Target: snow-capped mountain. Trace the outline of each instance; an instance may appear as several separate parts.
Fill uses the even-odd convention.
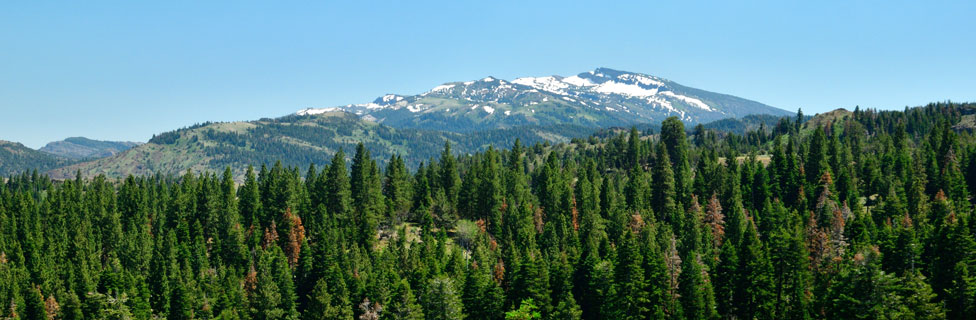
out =
[[[376,121],[396,127],[439,129],[460,132],[508,127],[530,124],[544,125],[566,123],[591,126],[616,126],[659,121],[674,115],[687,122],[695,123],[754,114],[787,115],[787,111],[749,100],[687,87],[659,77],[604,68],[568,77],[554,76],[518,78],[510,81],[489,77],[474,81],[445,83],[419,95],[407,96],[387,94],[369,103],[327,108],[310,108],[297,111],[298,115],[311,115],[340,110],[356,114],[367,120]]]

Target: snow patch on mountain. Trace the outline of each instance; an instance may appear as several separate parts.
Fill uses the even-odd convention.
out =
[[[329,112],[341,110],[340,109],[336,107],[332,107],[330,108],[307,108],[300,110],[295,114],[300,115],[315,115],[324,113]]]
[[[392,94],[388,94],[381,97],[381,101],[385,103],[398,102],[404,100],[404,97],[398,95]]]
[[[575,75],[573,76],[567,77],[562,80],[564,82],[575,86],[582,87],[592,86],[595,85],[593,82],[588,79],[585,79]]]
[[[445,85],[440,85],[435,87],[429,91],[427,92],[431,93],[435,92],[446,91],[456,86],[455,84],[443,84]]]
[[[594,87],[594,91],[602,93],[619,94],[635,97],[648,97],[656,95],[658,93],[658,89],[646,89],[638,85],[621,83],[617,82],[611,80],[600,84]]]
[[[566,94],[566,89],[571,85],[553,76],[549,76],[547,77],[528,77],[518,78],[512,81],[514,83],[523,85],[535,88],[539,90],[562,94]]]
[[[670,91],[665,91],[660,93],[663,95],[669,96],[683,101],[691,105],[707,111],[715,111],[715,110],[702,101],[698,99],[682,95],[676,94]]]
[[[655,78],[637,74],[622,74],[617,77],[617,79],[635,82],[648,86],[666,87],[665,83]]]

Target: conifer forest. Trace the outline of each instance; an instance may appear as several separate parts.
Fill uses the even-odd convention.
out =
[[[739,133],[688,125],[673,116],[652,128],[620,128],[565,143],[512,144],[465,155],[445,144],[438,157],[414,160],[398,154],[378,160],[364,146],[327,155],[333,160],[304,167],[255,162],[243,179],[235,179],[230,166],[224,172],[188,171],[182,175],[153,175],[55,180],[35,171],[7,176],[0,184],[0,319],[408,319],[412,320],[565,319],[973,319],[976,315],[976,137],[962,119],[973,116],[976,104],[939,103],[900,111],[857,110],[843,115],[789,116]]]

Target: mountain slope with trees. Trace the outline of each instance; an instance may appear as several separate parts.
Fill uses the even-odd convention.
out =
[[[0,302],[7,307],[0,315],[30,319],[102,317],[112,318],[229,319],[805,319],[968,319],[974,314],[976,251],[973,194],[976,190],[976,140],[969,132],[952,129],[976,105],[941,103],[903,111],[858,110],[811,128],[786,117],[772,127],[739,135],[705,129],[691,137],[677,118],[666,119],[654,136],[634,130],[547,146],[513,143],[510,149],[489,148],[476,154],[458,154],[448,147],[413,171],[396,155],[381,166],[365,145],[334,154],[330,165],[299,168],[279,164],[247,170],[243,185],[236,186],[232,171],[129,177],[115,184],[102,177],[55,182],[41,175],[17,175],[0,185]],[[757,160],[761,154],[771,157],[768,165]]]
[[[0,176],[5,176],[13,174],[21,173],[25,171],[36,170],[42,173],[48,170],[69,165],[75,162],[74,160],[38,151],[25,146],[19,143],[0,140]]]
[[[286,166],[306,166],[312,163],[319,164],[329,163],[332,154],[341,149],[353,151],[358,143],[362,143],[376,156],[385,161],[395,154],[404,158],[408,167],[414,168],[422,162],[439,155],[446,141],[463,153],[472,153],[484,150],[490,145],[509,145],[519,137],[530,143],[547,141],[566,142],[575,137],[586,137],[596,129],[570,125],[552,126],[526,126],[464,134],[442,131],[410,129],[395,129],[388,126],[365,120],[347,112],[330,112],[321,114],[302,116],[295,115],[247,122],[205,123],[156,135],[147,143],[112,156],[52,170],[50,176],[60,179],[72,179],[79,171],[85,178],[103,174],[111,178],[123,178],[127,175],[149,175],[157,173],[179,175],[185,172],[218,171],[230,166],[237,181],[242,181],[248,165],[271,165],[280,160]]]

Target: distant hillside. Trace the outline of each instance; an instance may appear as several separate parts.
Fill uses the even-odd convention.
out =
[[[19,143],[0,140],[0,176],[6,176],[16,174],[35,169],[41,172],[71,164],[72,160],[38,151],[27,147]]]
[[[83,137],[72,137],[59,141],[51,142],[38,150],[51,154],[71,159],[89,159],[107,157],[129,149],[140,144],[135,142],[123,142],[94,140]]]
[[[467,134],[419,129],[397,129],[375,122],[363,120],[355,115],[344,112],[327,112],[315,115],[295,115],[279,118],[245,122],[207,123],[156,135],[147,143],[115,155],[49,171],[53,178],[72,178],[77,170],[87,177],[102,174],[117,178],[132,174],[179,174],[185,171],[221,170],[230,166],[237,177],[241,177],[247,165],[273,164],[279,160],[286,165],[304,167],[311,163],[324,164],[329,162],[335,152],[341,148],[351,157],[356,145],[362,141],[374,157],[384,161],[396,153],[404,157],[408,165],[414,167],[427,159],[439,157],[446,141],[450,141],[456,153],[471,153],[485,149],[490,145],[509,148],[518,137],[527,145],[545,141],[568,142],[571,138],[590,136],[596,129],[572,125],[550,126],[526,126],[508,129],[490,130]]]
[[[824,113],[818,114],[806,121],[803,125],[803,129],[808,130],[813,130],[819,127],[828,127],[833,125],[836,123],[841,123],[852,116],[853,112],[840,108]]]
[[[703,124],[703,128],[724,132],[739,134],[743,134],[747,131],[752,130],[756,130],[762,127],[769,129],[774,128],[780,121],[783,117],[782,116],[764,115],[749,115],[741,118],[731,118],[714,121],[709,123]]]

